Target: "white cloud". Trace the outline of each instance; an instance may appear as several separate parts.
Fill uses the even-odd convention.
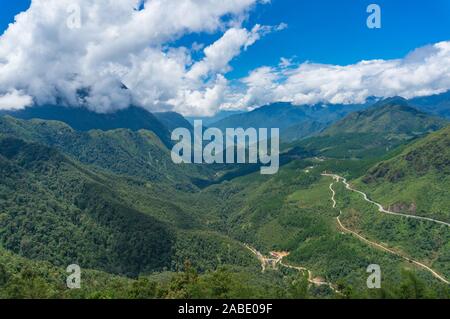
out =
[[[183,114],[187,114],[195,116],[213,116],[218,111],[220,106],[226,101],[226,94],[228,86],[228,82],[225,77],[221,75],[217,75],[214,82],[202,90],[197,90],[187,89],[179,91],[177,97],[168,102],[173,105],[175,111]]]
[[[291,61],[283,58],[279,66],[275,67],[262,67],[251,72],[242,82],[245,86],[245,93],[234,94],[234,105],[239,108],[250,108],[277,101],[291,102],[298,105],[321,103],[340,103],[344,104],[361,103],[371,96],[383,97],[402,96],[406,98],[436,94],[444,92],[450,89],[450,42],[443,42],[417,49],[404,58],[395,60],[380,60],[362,61],[356,64],[345,66],[318,64],[308,62],[298,65],[293,65]]]
[[[88,107],[100,112],[111,111],[126,107],[131,103],[153,110],[172,109],[183,111],[183,103],[193,113],[217,109],[222,102],[220,93],[226,81],[222,75],[229,70],[229,62],[257,40],[268,30],[260,25],[249,31],[240,26],[248,12],[255,4],[268,2],[259,0],[229,0],[225,1],[207,0],[153,0],[144,2],[139,0],[33,0],[29,9],[17,16],[15,21],[0,38],[0,95],[9,96],[10,87],[32,97],[37,104],[50,104],[62,101],[70,105],[84,104]],[[205,57],[200,61],[192,61],[190,48],[172,46],[175,41],[188,33],[223,32],[222,39],[204,49]],[[80,19],[73,19],[74,5],[79,5]],[[80,98],[80,91],[89,92],[88,97]],[[78,24],[72,21],[80,22],[78,28],[68,28]],[[130,90],[124,90],[123,83]],[[198,44],[192,47],[199,49]]]
[[[238,55],[239,55],[242,49],[245,49],[259,39],[260,35],[259,32],[260,26],[256,26],[252,31],[240,28],[232,28],[226,31],[222,37],[214,43],[203,50],[205,55],[204,59],[194,64],[187,74],[187,77],[194,80],[197,80],[209,75],[211,73],[219,72],[224,73],[228,71],[230,61]]]
[[[450,89],[450,42],[443,42],[417,49],[403,59],[362,61],[348,66],[318,64],[307,62],[299,65],[284,57],[278,66],[264,66],[253,71],[237,85],[224,77],[230,69],[230,62],[266,34],[283,30],[289,26],[283,23],[277,26],[255,26],[249,30],[242,26],[250,10],[258,3],[271,2],[266,0],[150,0],[33,0],[30,8],[17,16],[15,21],[0,38],[0,104],[2,108],[19,108],[34,103],[41,104],[64,103],[70,105],[83,105],[100,112],[114,111],[133,104],[152,110],[174,110],[187,115],[211,115],[220,109],[247,109],[278,101],[288,101],[297,104],[308,104],[321,102],[340,103],[358,103],[370,96],[389,96],[400,95],[406,98],[443,92]],[[221,33],[221,38],[211,44],[190,43],[185,47],[176,46],[174,42],[189,33]],[[66,12],[69,5],[78,4],[80,9],[80,28],[69,29],[67,23],[74,11]]]
[[[21,92],[16,90],[12,90],[12,91],[0,96],[0,110],[13,110],[22,109],[32,104],[33,102],[32,98],[30,96],[26,95]]]

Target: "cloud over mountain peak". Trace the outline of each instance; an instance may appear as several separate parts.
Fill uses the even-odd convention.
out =
[[[29,9],[19,15],[0,38],[0,109],[17,109],[33,104],[60,104],[86,107],[97,112],[110,112],[134,105],[153,111],[175,111],[188,115],[210,116],[222,109],[249,109],[273,102],[290,102],[298,105],[320,103],[360,103],[370,96],[387,97],[400,95],[408,98],[440,93],[450,89],[450,42],[442,42],[417,49],[402,59],[362,61],[344,66],[309,62],[297,63],[284,57],[278,66],[264,65],[252,71],[243,79],[229,80],[230,62],[267,34],[285,29],[288,25],[281,23],[276,26],[253,25],[244,27],[247,17],[255,6],[271,2],[266,0],[173,0],[169,1],[159,0],[33,0]],[[185,43],[179,40],[191,34],[217,34],[213,43]]]
[[[230,0],[226,1],[200,0],[191,1],[179,0],[166,1],[160,0],[145,1],[129,0],[33,0],[29,9],[19,15],[0,38],[0,107],[5,108],[10,100],[15,99],[11,106],[16,108],[30,104],[32,98],[36,104],[64,103],[70,105],[84,104],[91,109],[101,112],[116,110],[133,104],[150,109],[174,109],[179,111],[187,105],[195,113],[211,113],[221,102],[220,92],[226,83],[222,74],[228,70],[228,63],[267,32],[267,27],[255,26],[251,31],[242,27],[242,22],[250,9],[261,0]],[[192,61],[190,49],[183,46],[174,46],[173,42],[187,34],[204,32],[222,32],[223,36],[204,50],[205,57],[200,61]],[[89,92],[82,100],[79,94],[80,89]],[[130,89],[123,91],[123,84]]]

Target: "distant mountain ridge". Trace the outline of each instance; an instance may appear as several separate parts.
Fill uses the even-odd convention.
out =
[[[408,143],[414,139],[419,138],[444,127],[448,124],[447,120],[425,113],[409,105],[408,101],[402,98],[390,98],[379,102],[365,110],[352,113],[332,125],[317,135],[302,141],[298,142],[298,144],[308,150],[315,151],[322,156],[341,158],[354,158],[375,157],[380,156],[402,144]]]
[[[429,96],[421,97],[414,98],[409,100],[409,103],[423,111],[439,116],[444,117],[450,120],[450,91],[448,91],[443,93]]]
[[[359,112],[352,113],[343,119],[325,130],[321,135],[329,135],[347,133],[383,133],[406,134],[410,135],[414,133],[418,135],[435,131],[445,126],[447,121],[421,111],[411,106],[407,100],[400,97],[394,97],[379,102],[367,109]]]
[[[296,107],[289,103],[274,103],[269,105],[263,106],[251,112],[234,115],[214,123],[211,125],[222,129],[239,126],[244,128],[255,127],[259,127],[263,125],[268,128],[273,127],[286,128],[308,118],[307,114],[300,107]]]
[[[220,121],[231,116],[245,113],[247,112],[242,110],[234,111],[229,111],[223,110],[218,112],[213,116],[208,117],[198,116],[190,116],[186,117],[186,121],[187,120],[192,124],[193,124],[195,120],[200,120],[202,121],[204,126],[211,126],[212,124]]]
[[[45,106],[34,106],[16,111],[1,111],[0,115],[9,115],[16,118],[28,120],[33,119],[53,120],[64,122],[77,131],[87,131],[97,129],[105,131],[123,128],[129,129],[133,131],[137,131],[143,129],[150,130],[156,134],[167,147],[171,145],[169,129],[164,126],[153,114],[141,108],[132,106],[128,108],[113,113],[99,114],[82,107]]]
[[[413,107],[422,112],[449,119],[450,117],[450,91],[444,93],[435,95],[415,98],[408,100],[398,97],[384,99],[375,97],[370,97],[362,104],[335,105],[331,104],[323,104],[296,106],[290,103],[280,102],[262,106],[250,112],[243,112],[236,114],[231,114],[211,123],[208,125],[223,129],[229,127],[241,127],[246,128],[253,127],[257,128],[262,127],[276,127],[280,128],[282,139],[286,142],[302,139],[321,132],[326,127],[353,112],[362,111],[378,103],[385,103],[388,101],[396,101],[408,106]]]
[[[279,128],[281,132],[281,137],[284,142],[290,142],[302,139],[320,133],[330,125],[342,119],[350,113],[364,110],[377,103],[384,103],[389,100],[396,100],[413,107],[423,112],[450,119],[450,91],[444,93],[430,96],[414,98],[409,100],[396,97],[384,100],[374,97],[368,98],[365,104],[322,104],[297,106],[286,102],[280,102],[262,106],[250,112],[240,111],[221,111],[212,117],[185,117],[175,112],[167,112],[151,113],[141,108],[132,106],[114,113],[102,114],[96,113],[80,107],[44,106],[35,106],[15,111],[0,111],[0,115],[9,115],[22,119],[34,119],[55,120],[65,122],[73,128],[80,131],[88,131],[92,129],[108,130],[120,128],[126,128],[135,131],[145,129],[153,131],[163,142],[167,146],[171,146],[170,132],[179,127],[192,128],[193,121],[197,119],[202,120],[204,126],[223,129],[240,127],[247,128],[251,127],[258,128]]]
[[[355,111],[367,108],[371,104],[351,105],[329,105],[321,104],[310,106],[296,106],[290,103],[281,102],[263,106],[250,112],[233,115],[210,125],[222,129],[233,127],[254,128],[279,128],[281,133],[281,138],[286,142],[304,138],[319,132],[325,127],[348,114]]]
[[[152,114],[171,132],[174,130],[178,128],[186,128],[190,130],[194,129],[193,128],[192,124],[185,118],[180,114],[175,112],[158,112]]]

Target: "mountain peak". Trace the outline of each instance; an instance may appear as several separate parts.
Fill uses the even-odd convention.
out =
[[[181,114],[171,111],[168,112],[160,112],[154,113],[155,117],[170,131],[172,131],[178,128],[186,128],[192,131],[193,127]]]
[[[375,104],[387,105],[385,104],[402,105],[408,105],[408,100],[400,96],[395,96],[393,97],[392,97],[381,100],[377,103]]]
[[[411,106],[406,99],[399,97],[393,97],[379,102],[368,109],[351,114],[346,117],[329,128],[323,133],[326,135],[332,135],[342,133],[391,133],[400,134],[404,133],[408,134],[412,133],[417,134],[425,133],[439,129],[446,125],[446,121],[423,112]]]

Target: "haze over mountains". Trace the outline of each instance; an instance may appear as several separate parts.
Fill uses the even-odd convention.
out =
[[[419,108],[424,111],[440,116],[447,118],[450,118],[450,91],[440,94],[416,98],[410,100],[411,105]]]
[[[260,107],[253,111],[230,116],[210,125],[222,129],[229,127],[257,128],[272,127],[280,128],[282,138],[287,132],[287,137],[290,139],[302,138],[314,133],[355,110],[359,110],[368,106],[364,105],[324,105],[302,106],[296,106],[289,103],[276,103]],[[306,129],[303,135],[299,134],[295,135],[295,130],[304,130]]]

